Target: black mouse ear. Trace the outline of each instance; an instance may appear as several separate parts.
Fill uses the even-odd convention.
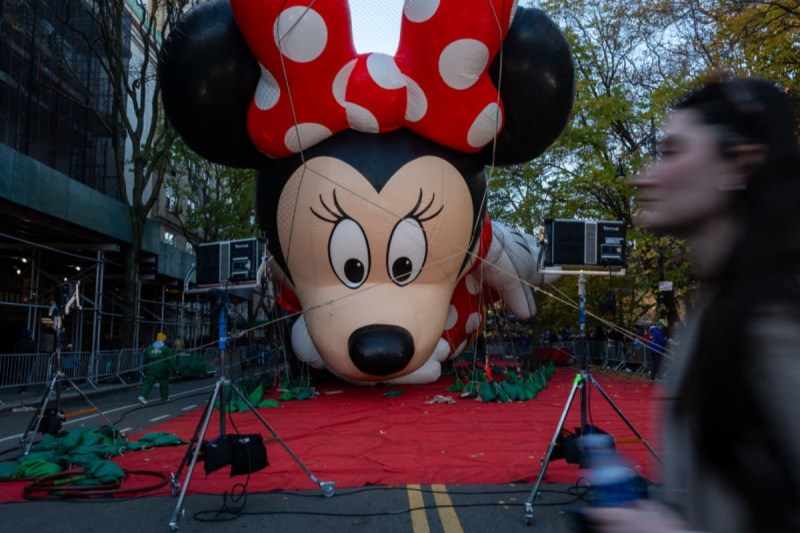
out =
[[[505,112],[505,124],[494,145],[490,144],[484,149],[487,163],[500,166],[527,162],[541,154],[562,132],[569,118],[574,98],[574,68],[571,52],[565,37],[558,27],[545,13],[538,9],[519,7],[503,46],[502,53],[496,57],[489,71],[494,83],[499,89]]]
[[[257,61],[247,46],[235,22],[229,0],[214,0],[195,6],[180,19],[165,41],[159,57],[158,74],[166,116],[190,148],[209,161],[229,166],[254,168],[260,166],[266,158],[252,143],[247,131],[247,112],[260,76],[260,69]]]

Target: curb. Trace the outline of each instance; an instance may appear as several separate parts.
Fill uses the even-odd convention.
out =
[[[16,401],[4,400],[4,404],[0,406],[0,413],[12,411],[17,412],[27,411],[32,412],[41,404],[43,391],[39,393],[33,394],[33,393],[20,397]],[[100,388],[96,389],[89,387],[81,387],[80,391],[88,398],[104,396],[112,393],[137,387],[138,383],[132,384],[124,384],[104,386]],[[61,396],[62,402],[82,398],[81,394],[77,391],[72,389],[67,391],[62,391]]]

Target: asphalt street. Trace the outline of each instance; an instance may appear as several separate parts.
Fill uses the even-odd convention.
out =
[[[453,486],[449,485],[374,486],[351,489],[336,488],[332,497],[326,497],[321,490],[241,494],[235,487],[228,495],[197,494],[190,485],[182,502],[165,488],[160,495],[125,499],[37,501],[0,504],[0,520],[5,531],[49,531],[136,533],[144,531],[176,531],[194,532],[239,531],[426,532],[516,532],[561,533],[578,531],[571,510],[587,505],[582,489],[567,485],[543,484],[534,504],[532,521],[526,519],[525,504],[533,487],[527,484]],[[204,405],[212,392],[216,380],[210,379],[178,381],[172,384],[170,400],[166,403],[156,402],[143,406],[136,401],[137,390],[129,386],[106,386],[98,390],[84,390],[86,399],[73,389],[62,393],[61,405],[68,418],[64,427],[102,425],[109,421],[128,434],[137,433]],[[26,397],[1,396],[0,419],[0,460],[9,460],[19,453],[20,439],[35,413],[33,407],[41,401],[45,391],[33,389]],[[108,420],[92,409],[93,403]]]

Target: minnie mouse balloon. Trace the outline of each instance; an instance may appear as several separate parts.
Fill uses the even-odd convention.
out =
[[[439,378],[442,362],[462,352],[484,325],[483,306],[500,298],[522,319],[536,311],[528,285],[543,283],[536,240],[487,218],[485,165],[522,163],[541,153],[564,128],[572,105],[573,73],[570,51],[560,31],[541,11],[517,7],[512,0],[407,0],[404,6],[399,47],[394,57],[377,53],[357,54],[352,43],[349,10],[346,0],[233,0],[204,3],[190,11],[164,46],[159,68],[167,115],[195,151],[217,162],[258,168],[257,205],[259,220],[266,234],[283,306],[303,312],[291,331],[294,350],[301,359],[353,382],[424,383]]]

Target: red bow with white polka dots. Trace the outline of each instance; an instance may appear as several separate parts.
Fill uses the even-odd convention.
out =
[[[234,16],[245,39],[260,64],[261,75],[248,116],[248,131],[255,145],[270,157],[285,157],[307,148],[348,127],[363,132],[379,133],[405,127],[439,144],[467,153],[476,152],[493,140],[502,127],[503,113],[502,103],[487,71],[509,29],[517,0],[405,0],[399,46],[394,57],[379,53],[357,54],[354,48],[347,0],[231,0]]]

